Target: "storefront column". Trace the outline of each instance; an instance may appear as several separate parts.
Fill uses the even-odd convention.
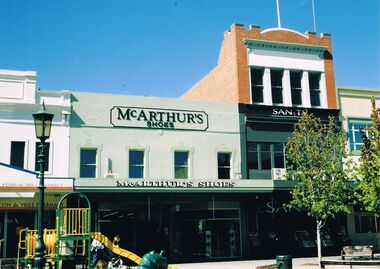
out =
[[[8,212],[7,209],[4,213],[4,223],[3,227],[4,226],[3,230],[4,240],[2,246],[3,254],[2,252],[2,257],[6,257],[7,242],[8,226]]]

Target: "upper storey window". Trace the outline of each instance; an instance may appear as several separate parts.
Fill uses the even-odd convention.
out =
[[[253,103],[263,103],[264,101],[264,94],[263,77],[264,69],[258,68],[251,68],[251,83],[252,99]]]
[[[321,106],[321,96],[320,83],[321,73],[319,72],[315,73],[309,73],[309,80],[310,96],[311,106],[313,107],[317,107]]]
[[[272,98],[273,104],[283,104],[283,86],[282,84],[283,70],[275,70],[271,69],[270,71],[271,77],[271,84]]]
[[[292,104],[297,106],[301,106],[302,104],[302,85],[301,87],[302,72],[298,71],[290,71],[290,80],[291,92],[291,96]]]

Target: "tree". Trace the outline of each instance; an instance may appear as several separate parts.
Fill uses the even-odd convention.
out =
[[[302,117],[295,126],[294,131],[290,137],[286,145],[287,174],[289,178],[298,181],[295,187],[292,191],[292,199],[288,205],[289,207],[293,207],[307,212],[307,214],[316,220],[317,243],[318,253],[318,260],[320,263],[322,257],[320,233],[328,218],[333,218],[340,213],[349,213],[351,192],[350,186],[348,182],[349,169],[343,169],[346,156],[345,140],[342,132],[337,128],[333,117],[330,117],[328,123],[324,123],[312,114],[303,113]]]
[[[361,130],[364,146],[362,146],[361,151],[360,163],[358,169],[358,180],[356,181],[355,196],[359,203],[366,211],[375,212],[379,210],[380,206],[380,130],[380,113],[378,109],[376,109],[375,100],[372,98],[372,109],[371,118],[372,122],[371,125],[368,129],[368,138],[365,131]]]

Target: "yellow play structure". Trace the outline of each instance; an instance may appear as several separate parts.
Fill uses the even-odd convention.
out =
[[[71,192],[62,197],[57,207],[56,216],[56,229],[45,229],[43,233],[43,240],[46,248],[45,253],[45,265],[49,268],[61,268],[64,263],[69,264],[64,267],[75,268],[75,264],[81,264],[84,268],[91,269],[91,255],[90,250],[91,244],[91,240],[95,239],[99,241],[107,248],[116,254],[132,261],[137,264],[141,262],[141,257],[127,250],[121,248],[115,245],[105,236],[99,232],[91,232],[91,209],[89,200],[84,194],[77,192]],[[37,230],[24,229],[20,231],[18,247],[18,263],[17,268],[22,268],[26,269],[33,265],[35,253],[35,245],[37,241]],[[83,205],[77,208],[71,208],[63,207],[63,201],[67,202],[67,198],[77,196]],[[175,267],[169,265],[168,269],[175,269]]]

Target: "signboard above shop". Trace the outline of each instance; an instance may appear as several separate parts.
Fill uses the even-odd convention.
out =
[[[114,106],[110,111],[110,122],[115,127],[140,128],[158,129],[189,130],[204,131],[208,129],[208,115],[203,111],[192,111],[182,110],[162,109],[150,108],[132,107]]]

